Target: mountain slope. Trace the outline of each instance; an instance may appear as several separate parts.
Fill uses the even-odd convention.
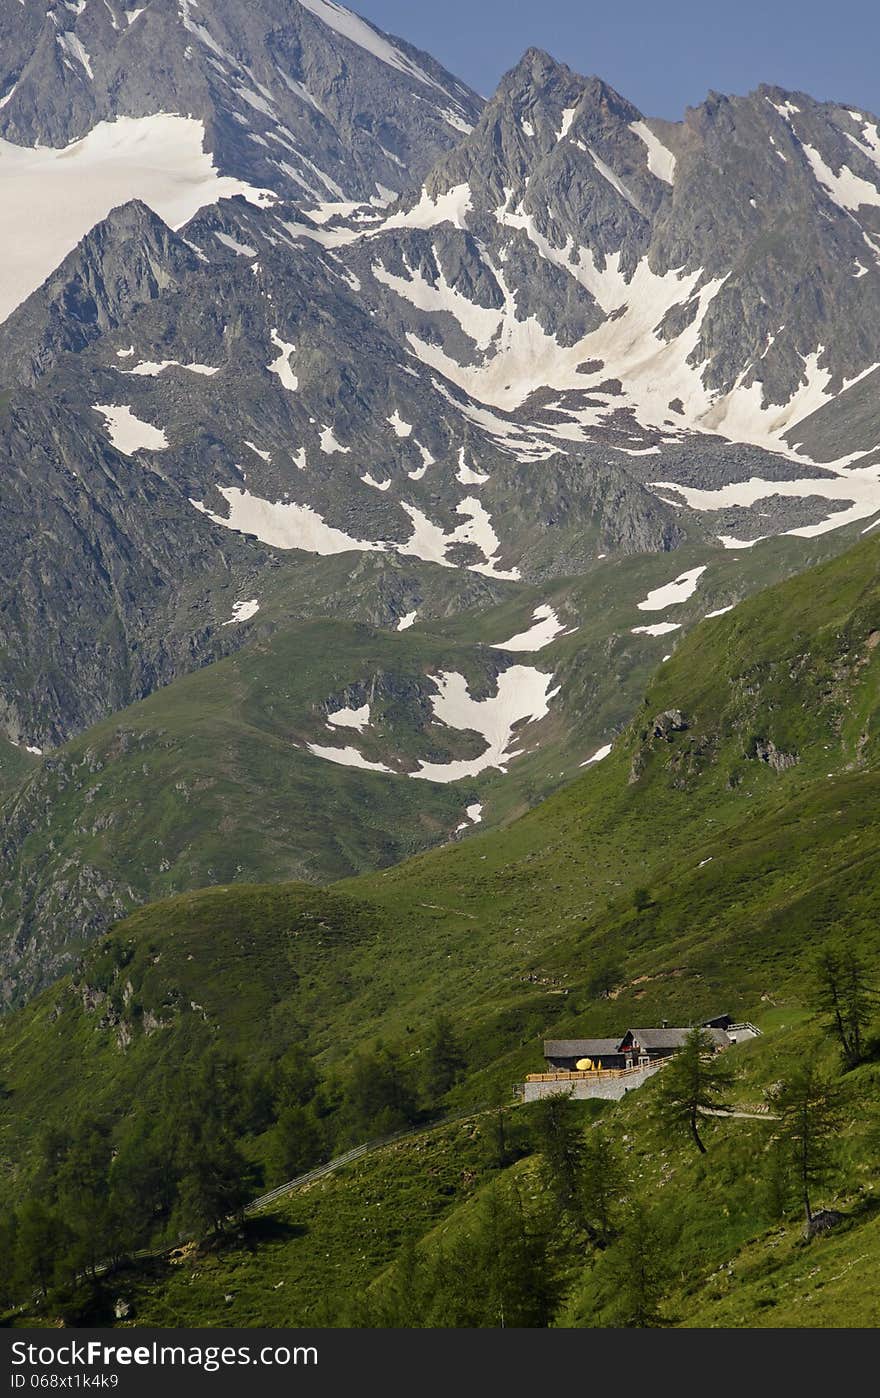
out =
[[[803,1004],[813,996],[811,959],[830,933],[855,936],[871,967],[878,958],[880,545],[871,541],[696,628],[651,684],[641,712],[604,764],[510,827],[335,889],[219,887],[142,909],[91,950],[76,973],[0,1023],[0,1075],[5,1086],[0,1153],[10,1164],[10,1197],[22,1197],[39,1162],[41,1135],[90,1114],[122,1132],[135,1101],[186,1063],[198,1043],[210,1041],[258,1075],[301,1042],[335,1081],[325,1104],[325,1128],[344,1142],[348,1056],[378,1038],[402,1045],[400,1063],[420,1063],[427,1027],[440,1011],[451,1014],[465,1050],[465,1077],[434,1110],[490,1103],[538,1064],[544,1034],[603,1033],[635,1021],[699,1019],[724,1008],[762,1023],[766,1038],[731,1052],[733,1102],[753,1114],[779,1079],[809,1058],[837,1074],[833,1046]],[[501,1149],[495,1112],[392,1147],[272,1208],[245,1239],[213,1251],[195,1277],[161,1261],[112,1278],[112,1291],[66,1302],[68,1316],[101,1317],[120,1293],[135,1304],[128,1323],[373,1324],[397,1304],[401,1266],[418,1281],[455,1239],[474,1235],[491,1192],[516,1190],[536,1227],[548,1203],[542,1166],[520,1115],[508,1121]],[[768,1119],[706,1123],[709,1155],[698,1164],[691,1144],[661,1137],[650,1119],[656,1083],[629,1097],[606,1118],[628,1197],[649,1206],[667,1241],[661,1312],[668,1324],[828,1324],[872,1322],[873,1297],[841,1280],[876,1254],[871,1100],[876,1094],[876,1064],[841,1078],[842,1110],[834,1179],[820,1195],[844,1212],[844,1226],[803,1253],[798,1215],[774,1194]],[[565,1227],[557,1236],[555,1324],[614,1324],[613,1256],[580,1243]],[[617,991],[604,999],[591,987],[596,961],[611,953],[620,964]],[[340,1257],[355,1248],[360,1292],[356,1303]],[[245,1137],[249,1161],[267,1161],[265,1136]],[[400,1249],[416,1234],[416,1260]],[[455,1290],[435,1290],[447,1307]]]
[[[4,809],[3,983],[7,997],[59,970],[82,943],[136,903],[206,881],[348,876],[470,831],[477,805],[487,828],[523,813],[610,744],[630,717],[647,674],[696,620],[852,543],[879,507],[877,125],[871,115],[767,87],[744,98],[711,97],[679,123],[652,122],[613,89],[530,49],[486,106],[424,56],[322,0],[264,0],[253,6],[151,0],[135,14],[99,0],[42,11],[3,0],[0,128],[4,176],[0,426],[4,510],[0,514],[0,727],[10,742],[48,755]],[[155,731],[174,726],[173,778],[189,789],[208,775],[227,675],[235,674],[223,789],[203,805],[249,834],[242,857],[166,792],[169,751]],[[134,756],[117,748],[111,717],[123,732],[150,730],[140,761],[162,777],[124,815]],[[245,700],[263,684],[290,731],[251,727]],[[91,809],[94,781],[86,753],[101,753],[100,829]],[[299,741],[278,795],[273,761]],[[126,710],[171,686],[147,717]],[[356,716],[327,728],[331,701]],[[365,831],[358,817],[365,796],[376,802]],[[285,671],[302,658],[291,700]],[[374,628],[367,640],[340,618]]]
[[[532,588],[417,562],[348,556],[262,571],[249,598],[227,576],[212,595],[211,645],[237,647],[236,654],[181,679],[51,752],[0,808],[0,866],[6,890],[0,910],[4,1002],[15,1003],[69,967],[85,944],[133,906],[207,884],[303,878],[320,882],[394,864],[418,851],[508,823],[604,755],[632,714],[653,668],[702,617],[725,611],[772,573],[791,573],[828,546],[822,539],[762,565],[717,550],[707,566],[700,546],[682,547],[674,567],[666,556],[618,558],[584,578],[560,579]],[[668,581],[686,563],[682,584]]]
[[[334,889],[220,887],[141,910],[89,953],[75,980],[64,980],[0,1024],[1,1072],[13,1091],[5,1110],[5,1152],[87,1096],[94,1110],[117,1114],[129,1074],[143,1080],[207,1018],[228,1048],[254,1064],[280,1054],[303,1032],[318,1059],[332,1066],[375,1037],[404,1040],[442,1012],[454,1016],[466,1046],[469,1079],[459,1095],[472,1102],[535,1067],[542,1033],[604,1032],[626,1021],[691,1020],[727,1008],[736,1015],[803,992],[810,950],[833,931],[857,932],[866,954],[877,956],[878,649],[880,588],[878,545],[873,541],[696,629],[653,683],[642,710],[606,762],[511,826]],[[594,1000],[589,988],[596,962],[612,953],[620,966],[621,989],[615,1000]],[[289,942],[289,933],[308,910],[313,931]],[[146,1014],[165,1028],[144,1032]]]
[[[508,1109],[502,1117],[508,1152],[499,1159],[499,1109],[389,1146],[276,1203],[249,1222],[243,1241],[230,1239],[218,1250],[199,1249],[194,1272],[163,1260],[124,1271],[92,1301],[88,1315],[109,1319],[113,1300],[122,1293],[131,1309],[124,1326],[224,1324],[231,1309],[237,1323],[248,1326],[482,1326],[499,1324],[498,1292],[508,1320],[514,1299],[534,1305],[550,1289],[552,1325],[565,1328],[620,1328],[620,1256],[597,1248],[553,1208],[531,1109]],[[830,1235],[805,1248],[801,1220],[794,1209],[781,1210],[771,1191],[773,1122],[759,1119],[704,1122],[710,1157],[701,1165],[687,1141],[662,1136],[651,1119],[656,1082],[597,1116],[582,1104],[577,1116],[589,1142],[594,1129],[611,1138],[616,1177],[609,1196],[615,1212],[629,1199],[646,1210],[662,1246],[660,1316],[662,1327],[755,1328],[872,1328],[877,1320],[870,1278],[880,1256],[880,1232],[873,1198],[877,1171],[863,1099],[876,1090],[876,1069],[868,1066],[844,1084],[843,1128],[834,1179],[820,1196],[844,1215]],[[798,1008],[766,1013],[765,1040],[731,1054],[738,1100],[754,1104],[808,1051],[832,1066],[826,1042]],[[505,1205],[526,1218],[527,1236],[538,1242],[548,1231],[555,1242],[525,1281],[526,1298],[514,1284],[510,1239],[496,1219]],[[468,1296],[467,1270],[459,1265],[450,1281],[449,1261],[485,1259],[490,1264],[479,1271],[478,1297]]]
[[[785,528],[813,532],[876,512],[878,423],[867,403],[853,407],[878,381],[876,320],[880,282],[880,158],[875,117],[767,87],[743,98],[712,96],[681,123],[652,122],[598,78],[584,79],[535,49],[503,81],[472,134],[437,164],[421,191],[383,224],[359,234],[343,222],[298,231],[336,248],[374,285],[421,363],[447,380],[470,414],[500,438],[510,417],[537,436],[592,443],[638,458],[647,479],[709,514],[706,522],[724,538],[746,540]],[[689,459],[694,433],[705,434],[698,463]],[[718,438],[737,446],[719,461]]]
[[[520,464],[498,448],[471,444],[458,412],[430,382],[413,376],[388,331],[375,322],[338,270],[306,249],[285,247],[237,201],[227,211],[202,215],[187,230],[192,249],[162,232],[142,207],[115,214],[10,321],[8,362],[19,365],[28,386],[9,390],[0,424],[0,452],[11,461],[5,489],[10,527],[3,543],[7,586],[30,568],[34,589],[21,591],[8,635],[35,678],[26,690],[12,676],[6,698],[29,742],[47,748],[195,665],[204,657],[204,616],[211,616],[210,579],[231,571],[241,589],[252,589],[255,570],[272,569],[283,554],[395,553],[501,580],[582,570],[601,552],[667,550],[686,538],[676,513],[617,465],[560,457],[549,474],[544,459]],[[105,669],[102,698],[84,681],[83,668],[109,631],[125,635],[124,646]],[[53,542],[78,516],[87,540],[60,555]],[[88,288],[87,329],[80,330],[66,308]],[[183,636],[193,659],[166,656],[167,631]],[[18,513],[44,520],[34,541],[15,523]],[[93,340],[77,354],[62,353],[63,342]],[[95,321],[103,319],[117,326],[95,340]],[[197,269],[178,265],[197,248]],[[73,572],[66,587],[56,575],[59,568]],[[64,340],[56,333],[61,299]],[[78,571],[66,561],[85,555]]]
[[[4,0],[0,14],[3,58],[0,62],[0,135],[18,145],[64,147],[88,135],[98,124],[123,117],[140,120],[165,112],[185,112],[204,126],[210,150],[223,171],[275,187],[280,183],[298,198],[369,199],[425,173],[434,159],[477,120],[483,101],[429,57],[403,41],[391,39],[343,7],[320,0],[264,0],[243,7],[232,0],[150,0],[138,9],[92,0],[71,7],[53,0],[47,8],[28,4],[25,18],[16,0]]]
[[[49,370],[63,353],[78,352],[103,335],[116,330],[133,311],[171,288],[179,288],[200,268],[196,252],[172,233],[150,209],[136,201],[119,208],[91,231],[37,291],[0,325],[0,374],[4,382],[32,385]]]

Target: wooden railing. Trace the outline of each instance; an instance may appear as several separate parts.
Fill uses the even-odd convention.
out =
[[[547,1082],[593,1080],[604,1080],[628,1077],[644,1072],[646,1068],[660,1065],[665,1059],[653,1060],[649,1063],[622,1069],[599,1069],[579,1071],[567,1071],[561,1070],[553,1073],[543,1074],[531,1074],[526,1077],[526,1082]]]

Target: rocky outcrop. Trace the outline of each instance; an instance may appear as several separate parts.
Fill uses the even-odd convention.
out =
[[[143,204],[136,200],[114,212],[91,232],[40,288],[0,326],[0,382],[33,385],[67,352],[79,352],[104,335],[117,329],[134,311],[171,289],[178,289],[201,269],[196,253]]]
[[[772,740],[763,738],[757,738],[754,743],[753,756],[758,760],[765,763],[777,772],[782,772],[797,766],[800,760],[799,756],[795,753],[788,753],[780,750]]]
[[[670,743],[674,734],[688,731],[690,723],[680,709],[672,709],[657,715],[652,722],[651,727],[652,737]]]

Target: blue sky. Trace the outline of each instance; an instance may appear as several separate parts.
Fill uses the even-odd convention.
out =
[[[490,95],[500,77],[531,44],[545,49],[580,73],[598,73],[649,115],[679,118],[686,107],[701,102],[709,90],[742,94],[764,81],[806,91],[820,99],[834,99],[880,111],[880,0],[850,0],[845,4],[813,0],[733,0],[619,0],[348,0],[349,5],[381,28],[404,37],[424,49],[483,94]]]

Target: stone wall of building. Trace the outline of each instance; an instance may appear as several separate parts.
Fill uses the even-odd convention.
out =
[[[522,1085],[522,1097],[525,1102],[535,1101],[555,1094],[565,1094],[576,1100],[595,1098],[618,1101],[629,1092],[637,1089],[663,1066],[662,1060],[644,1067],[631,1070],[624,1074],[598,1073],[569,1080],[563,1079],[527,1082]]]

